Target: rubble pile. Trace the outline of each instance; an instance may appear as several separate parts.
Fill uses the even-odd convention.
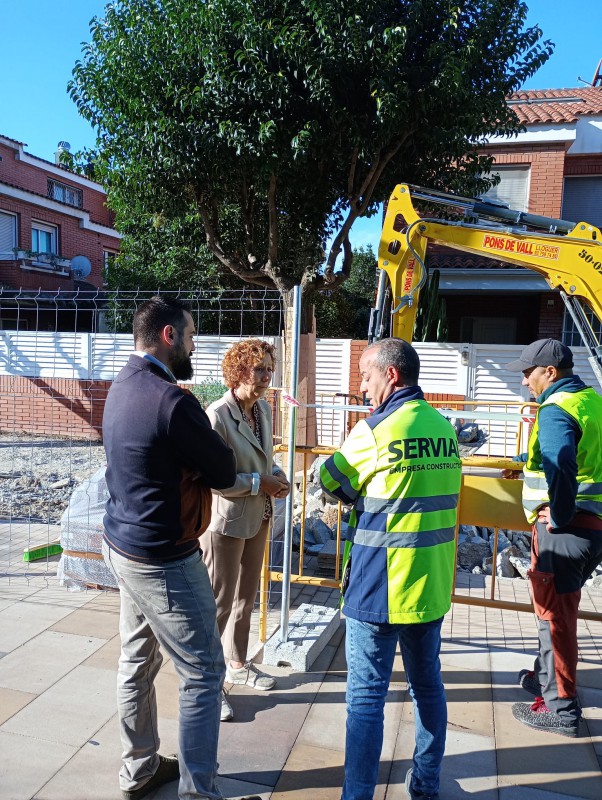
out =
[[[75,441],[53,440],[46,437],[26,436],[18,437],[4,434],[0,436],[0,519],[26,519],[30,521],[54,524],[58,523],[68,504],[75,487],[92,474],[105,462],[104,451],[101,444]]]

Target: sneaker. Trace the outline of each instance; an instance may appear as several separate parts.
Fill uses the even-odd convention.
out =
[[[138,789],[132,790],[121,790],[123,800],[140,800],[167,783],[179,779],[180,774],[177,756],[174,755],[167,757],[159,755],[159,765],[155,773],[148,782]]]
[[[513,704],[512,709],[513,716],[522,723],[532,728],[573,738],[578,736],[579,720],[571,721],[565,720],[546,706],[543,697],[537,697],[532,705],[525,703],[517,703]]]
[[[518,678],[518,682],[521,687],[530,694],[536,697],[542,696],[542,688],[538,679],[534,671],[525,669],[524,669],[519,672]]]
[[[405,790],[407,795],[410,800],[439,800],[439,793],[429,795],[419,792],[413,787],[412,782],[413,769],[411,768],[406,772],[405,783]]]
[[[222,690],[221,695],[221,702],[220,721],[231,721],[234,717],[233,709],[227,698],[225,693]]]
[[[226,670],[226,682],[238,685],[246,685],[259,690],[266,691],[275,687],[277,681],[272,677],[262,672],[251,662],[247,662],[241,669],[233,669],[228,662]]]

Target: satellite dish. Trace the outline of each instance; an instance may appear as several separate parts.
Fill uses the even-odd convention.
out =
[[[71,267],[74,277],[80,279],[87,277],[91,271],[91,262],[85,255],[78,255],[71,259]]]

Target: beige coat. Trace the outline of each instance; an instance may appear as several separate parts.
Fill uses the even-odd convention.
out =
[[[265,400],[258,400],[263,449],[247,423],[243,419],[237,404],[230,390],[221,399],[214,402],[206,410],[213,427],[233,450],[236,456],[237,476],[234,485],[227,489],[213,491],[211,517],[208,530],[246,540],[256,535],[261,525],[264,513],[265,495],[261,492],[255,496],[251,496],[252,482],[252,473],[267,474],[278,474],[283,471],[273,465],[273,440],[271,408]]]

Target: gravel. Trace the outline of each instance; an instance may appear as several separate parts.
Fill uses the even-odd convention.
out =
[[[0,519],[24,519],[39,522],[58,523],[63,512],[67,506],[74,488],[106,462],[104,451],[101,443],[53,439],[36,436],[5,435],[0,435]]]

